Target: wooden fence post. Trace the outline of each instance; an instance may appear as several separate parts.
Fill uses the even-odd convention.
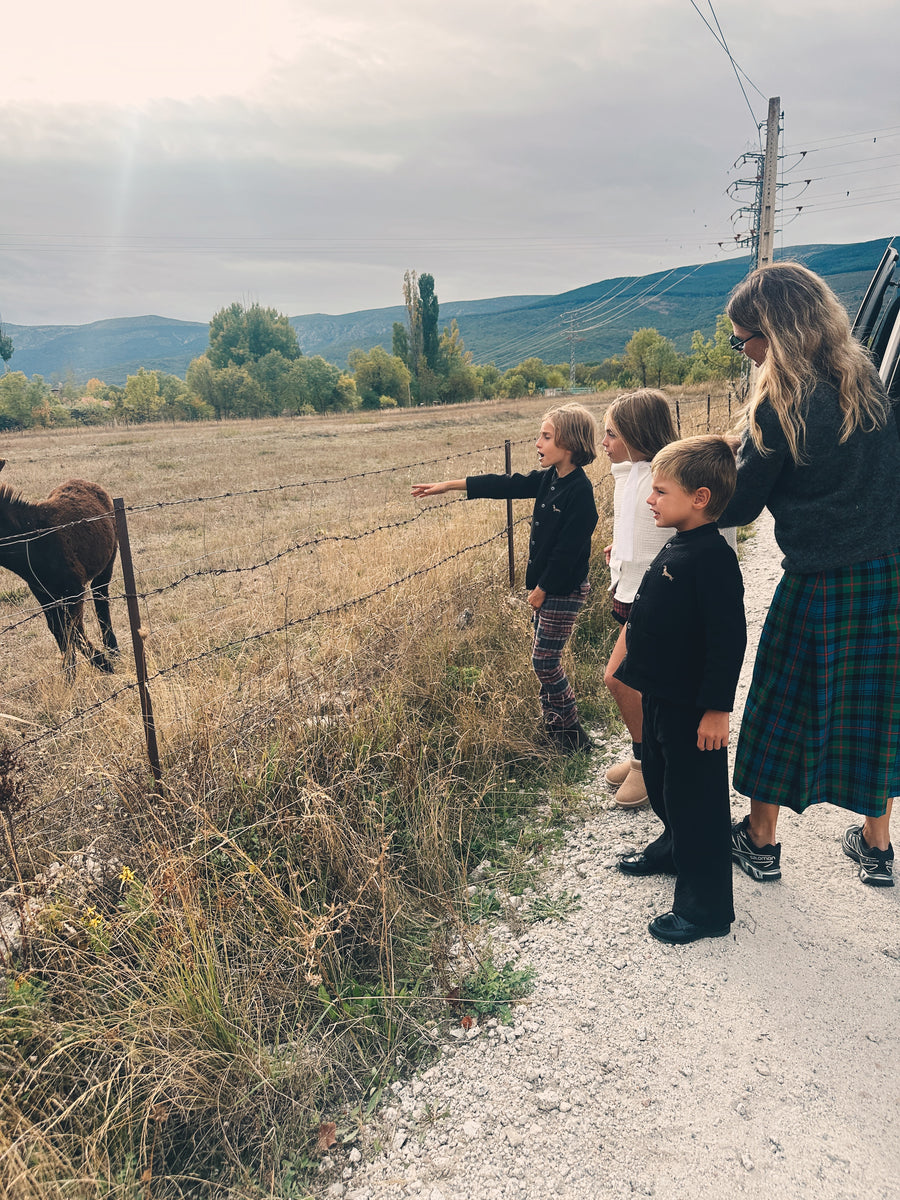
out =
[[[144,730],[148,757],[155,782],[158,786],[163,782],[151,699],[147,685],[146,659],[141,631],[135,580],[124,502],[122,498],[113,498],[119,547],[131,633]]]
[[[710,430],[711,420],[711,395],[712,394],[708,393],[707,398],[707,434]]]
[[[508,498],[506,502],[507,524],[508,559],[509,584],[512,589],[515,583],[514,532],[513,527],[513,511],[512,500]],[[505,473],[511,476],[511,441],[507,439],[505,443]]]
[[[676,423],[677,431],[680,438],[681,435],[681,424],[680,405],[678,397],[676,397],[675,406],[676,404]]]

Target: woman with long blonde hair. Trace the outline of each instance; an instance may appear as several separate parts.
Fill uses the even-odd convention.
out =
[[[860,880],[875,886],[893,886],[893,851],[888,830],[893,795],[900,794],[900,447],[896,411],[885,394],[863,347],[853,339],[846,311],[823,279],[799,264],[781,263],[754,271],[732,293],[727,310],[735,332],[731,342],[759,367],[742,423],[737,490],[722,519],[725,524],[747,524],[767,506],[773,516],[784,569],[761,636],[735,758],[734,788],[750,797],[750,814],[733,826],[733,860],[756,881],[780,879],[780,844],[774,840],[780,805],[799,811],[826,800],[863,818],[843,833],[842,850],[857,863]]]

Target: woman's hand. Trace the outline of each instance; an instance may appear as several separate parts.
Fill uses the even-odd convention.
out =
[[[603,552],[606,565],[609,566],[611,561],[611,555],[612,545],[610,544],[604,548]]]

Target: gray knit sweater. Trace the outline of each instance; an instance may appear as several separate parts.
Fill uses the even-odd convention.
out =
[[[839,443],[842,417],[837,386],[823,379],[816,387],[807,401],[804,462],[795,465],[776,415],[765,400],[756,411],[768,454],[760,454],[746,431],[738,455],[737,492],[718,523],[724,526],[749,524],[767,506],[775,520],[775,538],[784,554],[783,567],[788,572],[807,573],[831,570],[883,556],[900,546],[900,440],[897,421],[890,419],[885,427],[868,433],[858,428],[844,444]]]

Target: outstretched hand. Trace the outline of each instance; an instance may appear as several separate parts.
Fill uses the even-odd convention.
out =
[[[449,491],[458,490],[466,491],[466,479],[448,480],[432,483],[417,483],[412,485],[412,496],[416,498],[442,494]]]

